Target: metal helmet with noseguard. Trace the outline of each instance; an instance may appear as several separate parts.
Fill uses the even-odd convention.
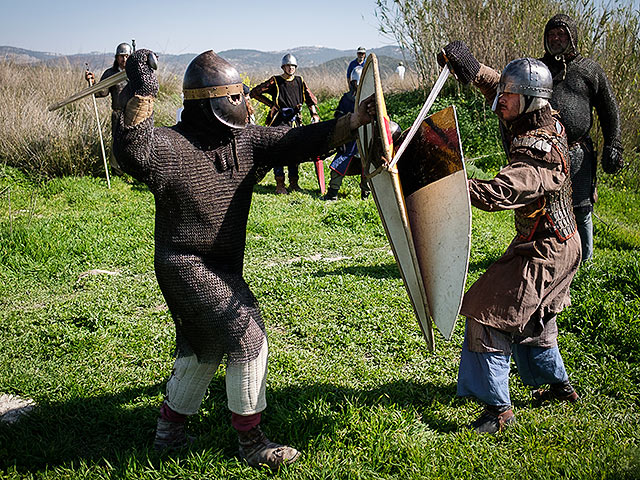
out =
[[[286,65],[292,65],[297,67],[297,60],[293,54],[289,53],[282,57],[281,66],[282,68]]]
[[[185,100],[185,111],[192,100],[204,102],[204,104],[217,120],[229,127],[244,128],[248,120],[248,112],[241,78],[236,69],[228,62],[210,50],[195,57],[186,69],[183,81],[183,92]]]
[[[128,55],[130,56],[132,52],[132,48],[130,44],[126,43],[122,43],[117,46],[116,50],[115,55]]]
[[[512,61],[505,67],[501,75],[492,109],[495,111],[500,93],[513,93],[522,95],[526,100],[529,105],[534,98],[538,98],[547,100],[551,98],[553,89],[553,80],[552,75],[547,66],[539,60],[531,58],[521,58]]]

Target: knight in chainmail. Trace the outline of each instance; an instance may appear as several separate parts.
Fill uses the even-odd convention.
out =
[[[111,114],[112,127],[114,125],[118,114],[124,109],[125,105],[122,104],[120,94],[128,82],[125,80],[106,89],[94,93],[95,98],[101,98],[111,95],[112,116]],[[100,82],[124,70],[128,58],[132,52],[132,47],[127,43],[120,43],[116,49],[113,65],[102,73]],[[121,174],[121,170],[115,158],[114,153],[112,148],[109,161],[112,172],[117,175]],[[92,85],[95,83],[95,77],[92,71],[87,70],[85,73],[85,79]]]
[[[548,105],[552,94],[552,77],[547,67],[538,60],[527,58],[514,60],[506,66],[501,75],[477,61],[463,42],[455,41],[444,47],[446,60],[460,82],[472,83],[483,92],[503,124],[508,164],[490,181],[471,179],[468,183],[472,205],[485,211],[514,210],[516,236],[502,256],[466,292],[461,310],[466,319],[465,335],[459,368],[457,395],[474,397],[486,405],[483,413],[469,426],[479,433],[496,433],[515,420],[510,399],[508,382],[512,355],[523,383],[532,387],[533,398],[537,401],[550,400],[577,401],[578,397],[570,382],[558,348],[556,315],[570,304],[570,284],[580,262],[580,242],[572,207],[567,137],[564,127]],[[445,57],[438,56],[442,64]]]
[[[184,108],[180,123],[170,128],[153,128],[153,103],[158,91],[154,53],[140,49],[130,57],[126,66],[129,83],[122,93],[126,108],[114,126],[116,156],[126,172],[148,186],[154,195],[156,210],[154,266],[159,285],[175,322],[177,358],[166,388],[166,397],[160,412],[154,444],[157,449],[180,448],[190,443],[184,427],[187,416],[197,413],[210,381],[222,360],[226,356],[226,386],[228,406],[232,413],[232,424],[238,434],[241,456],[252,466],[267,465],[272,468],[295,461],[299,455],[296,449],[269,441],[260,428],[261,412],[266,408],[265,393],[268,344],[264,324],[255,298],[242,276],[247,224],[253,188],[282,159],[307,160],[352,140],[359,126],[370,121],[375,104],[372,98],[365,101],[357,113],[339,119],[298,128],[280,127],[269,128],[248,124],[248,110],[240,76],[230,64],[211,51],[200,54],[188,66],[183,79]]]
[[[552,17],[545,26],[544,35],[545,54],[541,59],[549,68],[553,76],[554,92],[550,102],[553,108],[559,111],[562,122],[566,129],[570,150],[571,173],[573,185],[573,206],[582,246],[582,261],[590,260],[593,253],[593,230],[592,217],[593,205],[597,200],[596,181],[597,159],[590,133],[593,122],[593,108],[597,112],[603,137],[602,165],[604,172],[614,174],[623,167],[623,155],[619,109],[614,93],[605,73],[598,63],[581,55],[578,50],[578,35],[575,21],[566,15],[559,14]]]

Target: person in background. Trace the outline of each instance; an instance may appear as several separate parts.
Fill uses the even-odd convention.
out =
[[[323,196],[323,200],[332,201],[337,200],[340,187],[346,175],[360,175],[361,179],[360,183],[361,195],[361,199],[366,199],[370,193],[370,189],[364,172],[361,165],[360,156],[357,148],[356,141],[354,141],[339,147],[336,155],[330,166],[331,172],[331,177],[327,193]],[[362,72],[362,67],[358,66],[351,71],[350,87],[349,91],[343,94],[334,113],[334,118],[339,118],[349,113],[353,113],[355,106],[357,88]]]
[[[405,72],[405,67],[403,64],[403,62],[399,62],[397,67],[396,68],[395,72],[398,76],[401,81],[404,80]]]
[[[108,69],[104,71],[99,81],[101,81],[124,70],[127,60],[132,53],[132,47],[127,43],[120,43],[116,49],[113,65]],[[112,116],[111,114],[112,126],[118,113],[123,110],[125,105],[122,104],[119,95],[127,84],[127,80],[125,80],[104,90],[99,91],[94,94],[96,98],[101,98],[111,94]],[[114,156],[112,147],[109,162],[113,173],[121,176],[122,172]],[[85,79],[92,86],[95,82],[95,77],[93,72],[87,70],[85,73]]]
[[[558,330],[556,315],[570,304],[570,285],[580,263],[581,247],[571,201],[571,182],[567,138],[564,127],[552,111],[549,101],[552,97],[553,82],[551,72],[541,61],[529,58],[517,59],[507,65],[501,75],[477,61],[464,42],[456,41],[445,46],[437,61],[444,67],[445,61],[461,83],[472,83],[484,94],[501,121],[508,164],[491,180],[469,179],[468,185],[472,205],[486,211],[513,210],[517,234],[505,252],[470,288],[464,296],[461,312],[467,319],[458,375],[457,395],[474,397],[485,405],[484,412],[469,426],[479,433],[496,433],[515,421],[509,394],[510,363],[512,355],[523,383],[532,387],[533,401],[550,400],[576,402],[579,398],[570,381],[557,345]]]
[[[302,105],[306,104],[311,114],[312,124],[321,121],[317,111],[317,100],[300,75],[295,75],[297,68],[297,61],[294,55],[289,53],[283,56],[281,63],[282,74],[273,76],[250,90],[250,97],[268,106],[270,110],[266,120],[266,126],[301,126],[301,120],[300,116]],[[300,191],[299,182],[299,172],[298,163],[293,162],[287,164],[289,177],[289,188],[294,191]],[[284,167],[277,167],[273,169],[276,182],[276,194],[286,194]]]
[[[619,110],[615,95],[608,79],[600,65],[594,61],[580,55],[578,48],[578,38],[576,22],[567,15],[559,14],[548,20],[544,32],[544,42],[545,54],[540,60],[547,65],[553,76],[553,95],[550,102],[552,107],[560,112],[560,118],[566,129],[570,148],[571,175],[573,187],[573,206],[582,247],[582,262],[590,260],[593,254],[593,227],[592,216],[593,206],[597,199],[596,179],[597,163],[597,156],[590,133],[593,122],[593,109],[597,112],[604,142],[601,161],[604,173],[615,174],[623,167],[623,151],[621,139],[621,126]]]
[[[366,50],[363,46],[359,46],[356,52],[356,58],[350,62],[347,68],[346,74],[348,83],[350,82],[351,74],[354,68],[359,66],[364,68],[364,64],[366,56]]]

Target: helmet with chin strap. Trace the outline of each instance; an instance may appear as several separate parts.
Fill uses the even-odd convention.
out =
[[[521,58],[512,61],[505,67],[501,75],[492,109],[495,112],[499,96],[503,93],[512,93],[520,95],[520,113],[524,113],[536,110],[545,106],[552,95],[553,87],[553,80],[552,75],[547,66],[539,60],[531,58]]]
[[[183,88],[185,112],[190,109],[194,108],[198,105],[203,107],[208,118],[211,113],[215,119],[229,127],[244,128],[248,121],[248,113],[242,80],[236,69],[228,62],[210,50],[195,57],[186,69],[183,81]]]

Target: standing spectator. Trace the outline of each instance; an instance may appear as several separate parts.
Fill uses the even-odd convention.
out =
[[[108,69],[104,71],[99,81],[101,81],[124,70],[127,60],[132,52],[132,47],[127,43],[122,43],[117,46],[113,65]],[[94,94],[96,98],[106,97],[107,95],[111,95],[111,100],[112,112],[111,119],[113,125],[118,113],[123,110],[125,106],[119,98],[121,92],[127,84],[127,80],[125,80],[104,90],[99,91]],[[113,174],[121,176],[122,172],[115,158],[112,147],[109,162]],[[85,78],[92,86],[95,82],[95,76],[92,71],[85,71]]]
[[[313,123],[318,123],[320,119],[317,113],[317,100],[306,84],[301,76],[295,74],[297,67],[297,61],[294,55],[289,53],[282,58],[281,67],[284,72],[280,75],[274,76],[250,90],[250,97],[268,106],[270,110],[266,120],[266,126],[277,126],[286,125],[292,127],[301,125],[300,113],[303,103],[308,106]],[[294,191],[300,191],[299,182],[299,172],[298,163],[294,162],[287,164],[289,175],[289,188]],[[285,186],[285,176],[283,167],[275,167],[274,172],[277,194],[287,194],[288,192]]]
[[[349,81],[350,83],[351,73],[356,66],[364,67],[364,64],[366,56],[366,50],[363,46],[359,46],[356,52],[356,58],[349,63],[346,74],[348,83]]]
[[[604,172],[612,174],[617,172],[623,167],[623,154],[619,110],[614,93],[605,73],[598,63],[581,55],[578,50],[577,26],[574,20],[562,13],[552,17],[545,26],[544,35],[545,54],[541,59],[550,70],[553,76],[553,95],[551,99],[551,106],[560,112],[561,120],[566,129],[570,150],[571,175],[573,186],[573,206],[582,246],[582,262],[592,259],[593,251],[593,228],[592,217],[593,205],[597,199],[596,181],[597,157],[590,134],[593,121],[593,108],[597,112],[604,141],[602,156],[602,165]]]
[[[360,175],[361,179],[360,183],[361,197],[364,200],[370,195],[370,190],[365,173],[362,168],[360,157],[355,140],[339,147],[336,155],[330,166],[331,174],[331,178],[329,184],[329,188],[322,200],[335,201],[344,178],[347,175]],[[334,118],[339,118],[347,114],[354,112],[357,88],[362,72],[362,67],[358,66],[351,71],[350,90],[343,94],[334,113]]]
[[[401,81],[405,80],[404,79],[405,73],[405,67],[403,64],[403,62],[399,62],[399,63],[395,71]]]

